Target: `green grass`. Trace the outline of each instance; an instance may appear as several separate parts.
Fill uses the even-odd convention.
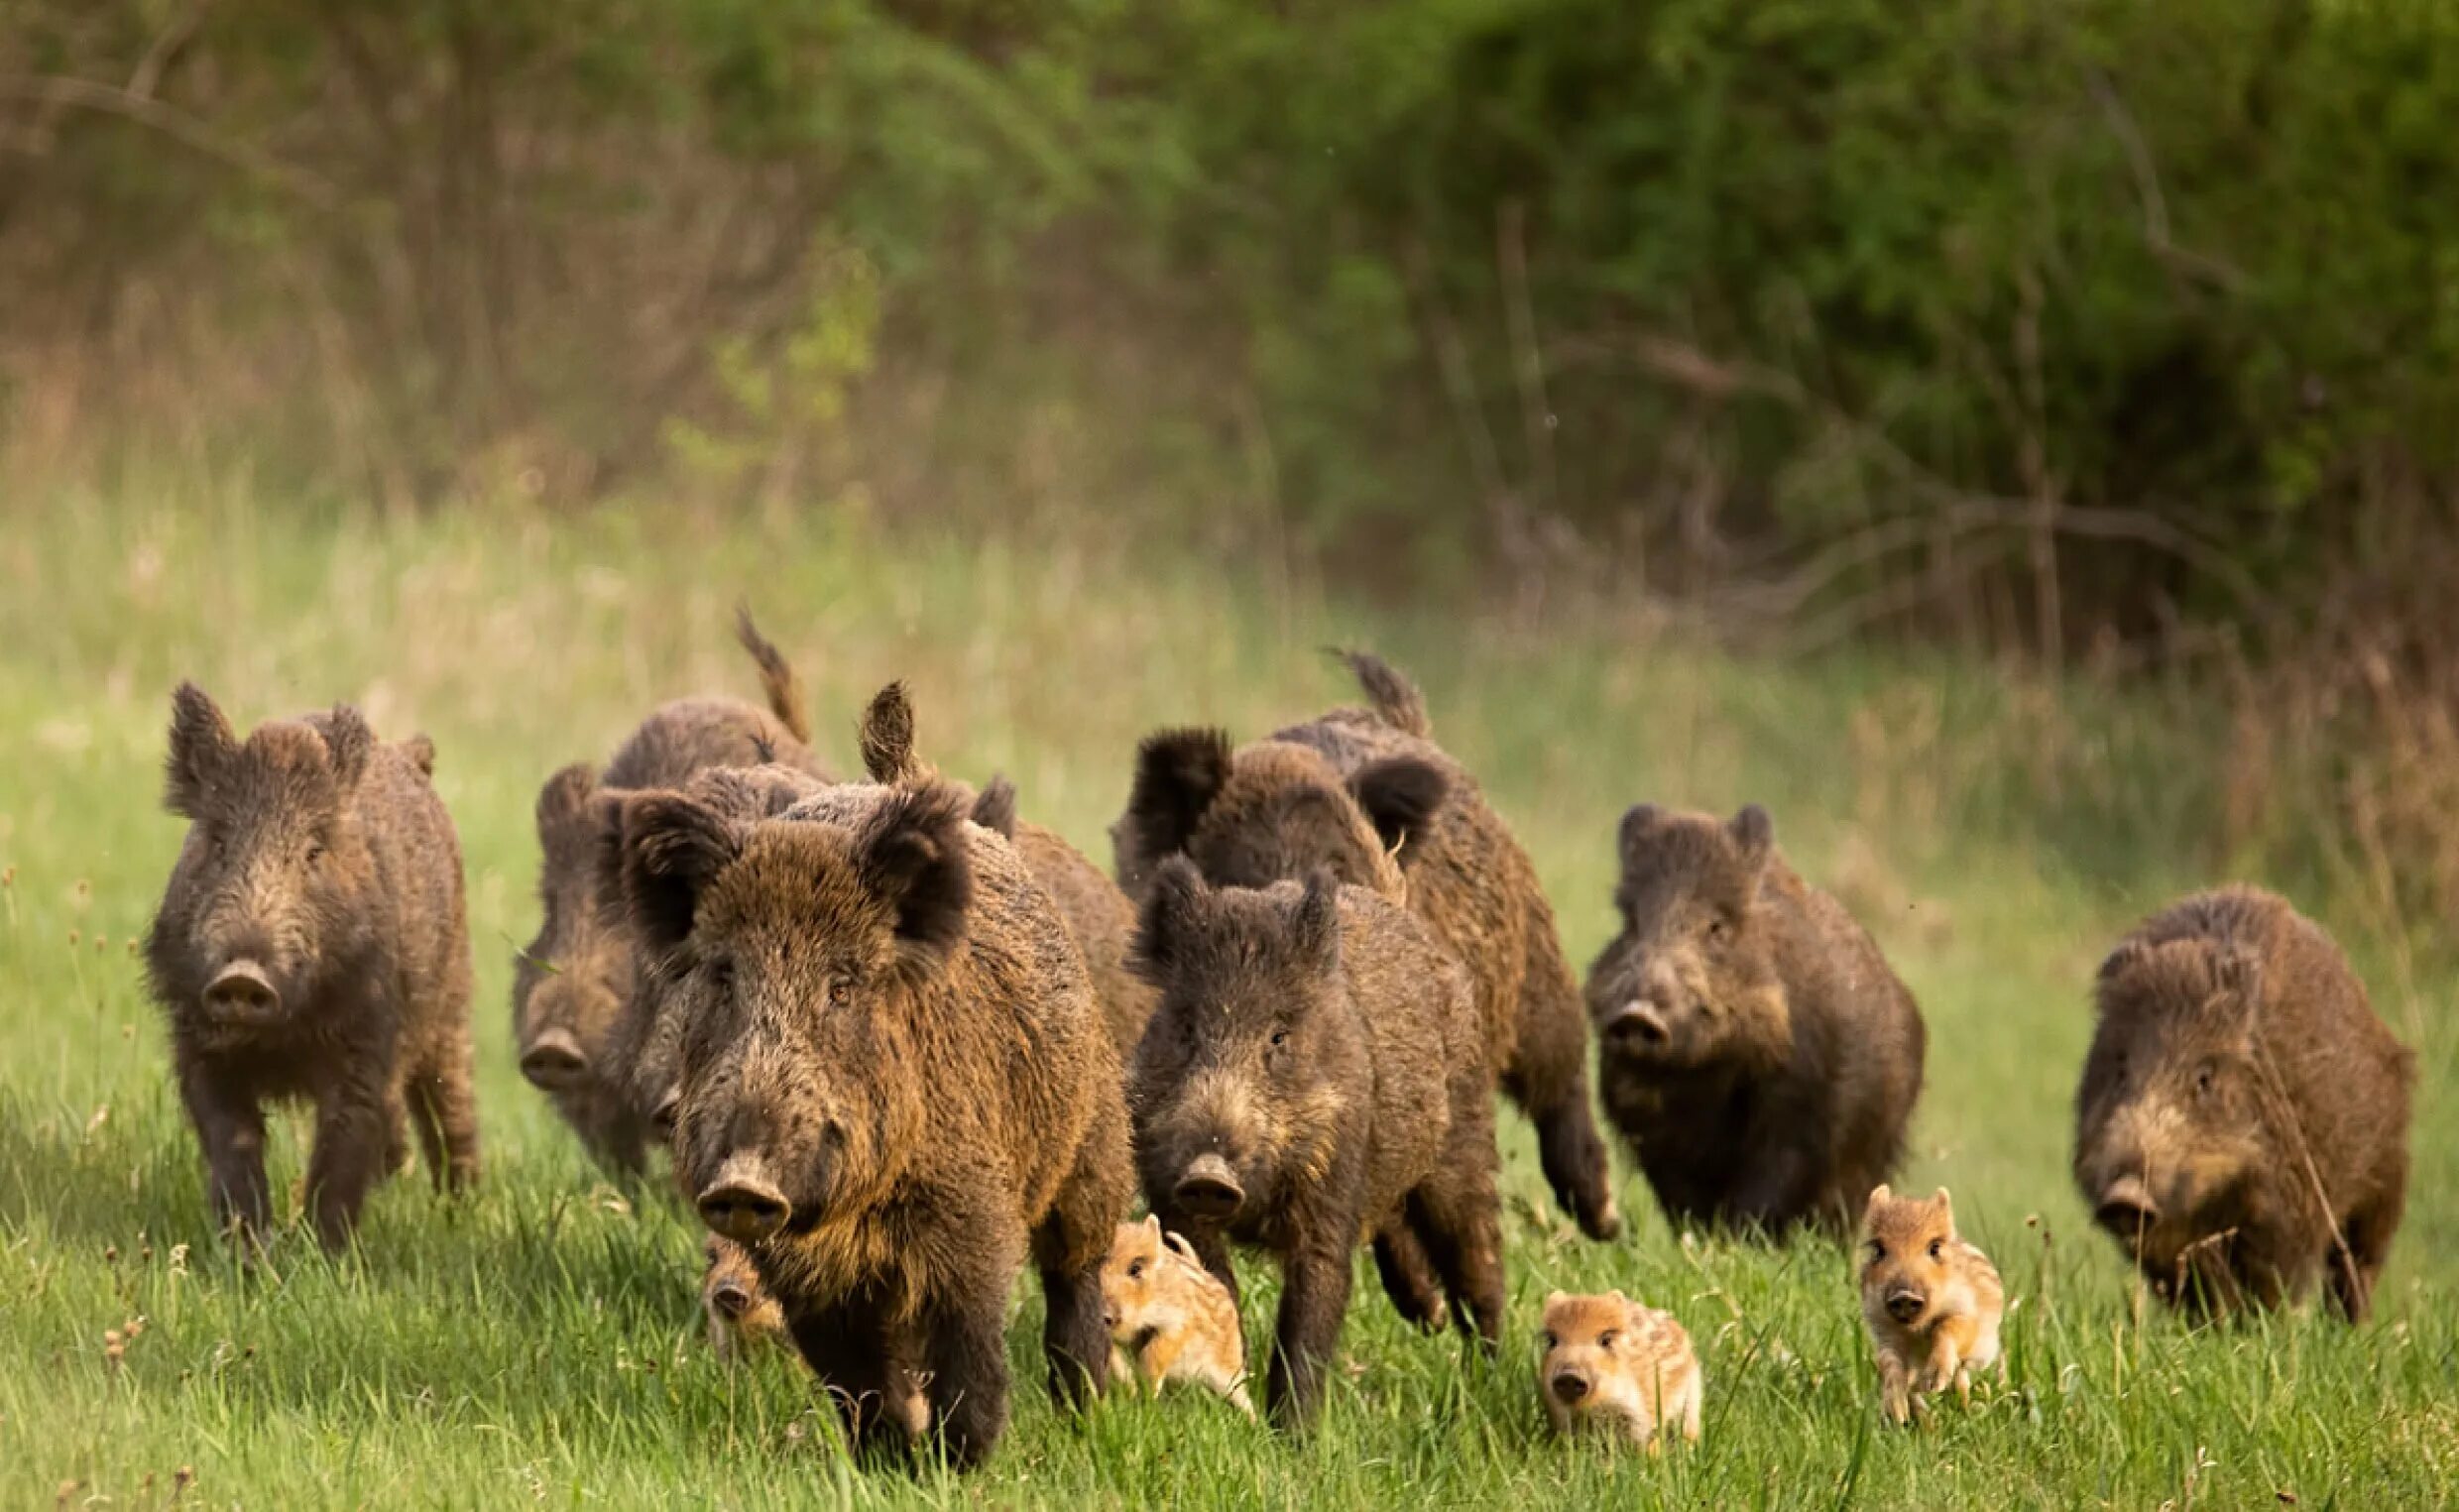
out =
[[[578,524],[477,511],[407,526],[287,523],[230,489],[25,501],[0,551],[0,1505],[216,1505],[689,1504],[2032,1506],[2393,1506],[2440,1502],[2459,1469],[2459,1207],[2447,975],[2389,970],[2390,942],[2350,930],[2386,1017],[2423,1046],[2412,1208],[2373,1327],[2353,1332],[2314,1315],[2202,1333],[2142,1309],[2115,1250],[2090,1232],[2064,1173],[2071,1085],[2089,1029],[2083,987],[2108,940],[2193,874],[2193,722],[2093,688],[2049,695],[1954,663],[1856,656],[1799,668],[1728,659],[1590,610],[1514,623],[1432,610],[1388,616],[1328,605],[1307,587],[1190,562],[1156,567],[1067,546],[878,538],[854,529],[613,513]],[[1771,805],[1794,856],[1863,910],[1922,998],[1932,1040],[1909,1183],[1942,1182],[2010,1281],[2013,1389],[1915,1433],[1883,1431],[1843,1255],[1686,1241],[1626,1178],[1634,1234],[1613,1247],[1578,1241],[1544,1202],[1525,1125],[1504,1117],[1512,1332],[1497,1364],[1404,1332],[1363,1276],[1327,1424],[1311,1443],[1286,1445],[1205,1400],[1108,1404],[1083,1423],[1056,1416],[1040,1391],[1020,1288],[1014,1429],[978,1479],[863,1477],[841,1463],[807,1388],[782,1358],[729,1373],[700,1347],[690,1286],[694,1235],[667,1197],[607,1188],[511,1064],[508,957],[533,923],[530,798],[555,765],[604,752],[658,697],[755,686],[727,632],[739,596],[798,660],[838,762],[860,701],[890,676],[912,682],[927,752],[961,774],[1010,773],[1027,809],[1103,860],[1135,737],[1154,724],[1209,719],[1250,736],[1349,694],[1317,646],[1372,642],[1423,676],[1439,727],[1533,852],[1581,962],[1607,934],[1613,822],[1630,800]],[[352,697],[388,732],[430,731],[469,866],[487,1182],[455,1204],[403,1179],[373,1201],[357,1254],[332,1263],[296,1232],[249,1274],[209,1235],[195,1151],[168,1083],[164,1041],[133,956],[179,834],[157,802],[166,693],[194,675],[243,723]],[[1619,1287],[1675,1311],[1699,1340],[1710,1388],[1705,1444],[1655,1462],[1548,1442],[1529,1378],[1538,1299],[1555,1288]],[[1271,1288],[1249,1288],[1249,1338],[1266,1337]],[[282,1183],[299,1170],[296,1125],[275,1142]],[[2309,906],[2361,924],[2356,902],[2306,895]],[[114,1360],[105,1333],[145,1320]]]

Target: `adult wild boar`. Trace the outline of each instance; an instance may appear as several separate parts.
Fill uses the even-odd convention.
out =
[[[580,762],[558,771],[545,782],[536,804],[536,826],[543,858],[540,879],[541,923],[537,938],[516,956],[513,1001],[520,1066],[604,1165],[629,1175],[642,1169],[650,1132],[646,1112],[627,1093],[628,1076],[610,1053],[616,1026],[640,983],[632,942],[620,919],[610,922],[598,908],[597,861],[622,792],[676,787],[702,768],[772,762],[826,775],[808,748],[810,730],[802,693],[791,667],[744,612],[738,618],[738,637],[759,667],[769,706],[764,709],[725,696],[667,702],[651,713],[618,749],[602,772]]]
[[[1344,884],[1368,887],[1411,910],[1468,972],[1490,1075],[1536,1124],[1542,1168],[1559,1202],[1591,1237],[1610,1238],[1619,1228],[1605,1152],[1590,1109],[1586,1065],[1587,1039],[1578,984],[1563,957],[1553,915],[1529,860],[1467,772],[1434,743],[1422,697],[1407,679],[1373,655],[1347,654],[1373,708],[1343,708],[1233,751],[1227,734],[1213,728],[1166,731],[1143,741],[1126,812],[1112,830],[1121,883],[1136,895],[1164,858],[1184,852],[1216,885],[1262,886],[1325,867]]]
[[[264,1170],[265,1104],[302,1098],[315,1103],[315,1138],[307,1170],[307,1205],[320,1240],[336,1248],[348,1239],[367,1192],[406,1159],[411,1121],[437,1188],[463,1189],[479,1171],[469,1017],[471,974],[460,859],[452,822],[428,781],[434,753],[422,736],[398,746],[380,743],[357,710],[344,705],[294,721],[267,722],[242,741],[207,694],[183,682],[173,697],[166,803],[190,825],[145,949],[151,987],[167,1014],[180,1095],[204,1150],[215,1217],[257,1239],[271,1226],[272,1201]]]
[[[1313,1422],[1348,1303],[1352,1250],[1369,1235],[1405,1229],[1449,1293],[1458,1322],[1489,1347],[1499,1338],[1503,1294],[1489,1072],[1464,972],[1416,917],[1370,890],[1338,884],[1327,870],[1264,890],[1209,887],[1189,860],[1174,857],[1158,868],[1142,910],[1135,959],[1162,995],[1134,1062],[1130,1093],[1138,1163],[1147,1200],[1165,1229],[1186,1234],[1206,1266],[1236,1294],[1229,1242],[1262,1247],[1279,1259],[1284,1283],[1267,1381],[1269,1411],[1286,1428]]]
[[[2101,966],[2096,985],[2098,1024],[2077,1091],[2074,1177],[2095,1218],[2134,1257],[2155,1292],[2168,1302],[2218,1312],[2305,1298],[2327,1268],[2331,1301],[2350,1320],[2362,1320],[2403,1212],[2413,1058],[2372,1011],[2365,988],[2332,938],[2280,897],[2248,886],[2191,895],[2146,920]]]
[[[1007,843],[966,820],[966,797],[947,785],[828,787],[777,818],[746,823],[674,793],[632,797],[623,818],[623,884],[631,915],[683,1023],[672,1150],[677,1176],[710,1229],[745,1246],[805,1359],[838,1403],[853,1443],[863,1451],[907,1443],[931,1430],[955,1464],[971,1466],[992,1451],[1008,1418],[1004,1313],[1016,1274],[1030,1256],[1044,1284],[1044,1343],[1054,1394],[1071,1401],[1106,1384],[1109,1350],[1098,1273],[1132,1186],[1119,1068],[1066,928]]]
[[[1872,1188],[1891,1179],[1921,1088],[1926,1035],[1916,1003],[1869,936],[1832,897],[1805,882],[1778,852],[1767,811],[1750,805],[1726,822],[1638,804],[1619,826],[1621,929],[1591,967],[1586,993],[1600,1037],[1600,1080],[1605,1102],[1669,1219],[1676,1222],[1755,1226],[1776,1236],[1805,1223],[1841,1235]]]

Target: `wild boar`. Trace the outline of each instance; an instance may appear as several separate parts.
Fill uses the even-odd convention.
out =
[[[1130,1088],[1137,1156],[1148,1204],[1165,1228],[1185,1234],[1205,1264],[1236,1296],[1229,1242],[1260,1247],[1277,1257],[1285,1278],[1267,1381],[1268,1409],[1284,1428],[1312,1424],[1347,1306],[1352,1248],[1388,1227],[1406,1229],[1449,1296],[1460,1325],[1490,1347],[1499,1337],[1503,1294],[1489,1076],[1465,973],[1411,914],[1364,888],[1342,886],[1326,871],[1264,889],[1212,888],[1184,857],[1158,868],[1141,914],[1134,959],[1162,997],[1138,1050]]]
[[[2166,1301],[2216,1313],[2305,1298],[2327,1268],[2331,1300],[2344,1317],[2361,1322],[2404,1211],[2413,1057],[2373,1013],[2366,990],[2334,940],[2277,895],[2247,886],[2189,895],[2147,920],[2103,962],[2096,984],[2098,1023],[2077,1090],[2073,1176],[2096,1221],[2134,1257],[2153,1290]]]
[[[516,956],[513,1001],[521,1070],[549,1099],[596,1158],[619,1174],[643,1170],[650,1131],[647,1111],[627,1095],[625,1070],[613,1064],[609,1041],[641,982],[631,941],[619,918],[610,924],[598,907],[597,860],[622,793],[632,790],[678,787],[701,768],[775,763],[826,776],[808,748],[810,729],[799,683],[782,654],[761,636],[746,611],[738,616],[738,638],[759,666],[769,708],[721,697],[682,699],[659,706],[619,748],[602,772],[580,762],[554,773],[541,789],[534,816],[544,863],[540,873],[541,924],[536,938]]]
[[[1915,1001],[1867,934],[1833,898],[1805,882],[1778,852],[1767,811],[1753,804],[1726,822],[1639,805],[1626,812],[1619,829],[1621,930],[1590,968],[1586,998],[1600,1038],[1600,1075],[1606,1105],[1673,1222],[1754,1226],[1776,1237],[1808,1223],[1840,1237],[1868,1192],[1893,1174],[1922,1082],[1926,1032]]]
[[[1167,1383],[1186,1382],[1205,1386],[1252,1418],[1253,1408],[1245,1386],[1243,1336],[1235,1302],[1225,1285],[1205,1267],[1184,1235],[1164,1232],[1157,1219],[1148,1217],[1141,1223],[1121,1223],[1102,1272],[1106,1319],[1115,1351],[1112,1366],[1113,1382],[1126,1370],[1129,1383],[1139,1380],[1155,1396]]]
[[[723,1361],[736,1364],[763,1345],[788,1343],[783,1311],[761,1285],[749,1255],[740,1245],[713,1232],[705,1238],[701,1297],[712,1351]]]
[[[2005,1292],[1998,1272],[1985,1254],[1956,1231],[1949,1193],[1940,1187],[1931,1199],[1899,1198],[1883,1184],[1870,1194],[1861,1223],[1860,1301],[1880,1376],[1884,1411],[1895,1423],[1907,1423],[1917,1400],[1952,1386],[1961,1402],[1969,1399],[1971,1373],[1996,1367],[2003,1383],[2007,1366],[2000,1345]]]
[[[471,968],[459,848],[450,818],[428,781],[434,748],[421,737],[400,747],[380,743],[354,707],[262,725],[242,742],[211,698],[185,682],[174,694],[165,802],[190,825],[145,948],[151,989],[167,1014],[180,1096],[203,1147],[215,1217],[255,1241],[270,1229],[273,1205],[264,1170],[265,1104],[300,1098],[315,1104],[315,1134],[306,1177],[307,1206],[320,1241],[333,1248],[348,1241],[367,1192],[405,1161],[410,1122],[437,1188],[458,1191],[476,1181],[479,1163],[470,1031]]]
[[[1701,1437],[1703,1377],[1688,1332],[1672,1315],[1629,1300],[1619,1291],[1601,1295],[1568,1295],[1558,1290],[1546,1298],[1538,1384],[1550,1424],[1558,1437],[1594,1429],[1614,1434],[1654,1454],[1660,1453],[1664,1429],[1674,1427],[1691,1443]]]
[[[850,784],[822,789],[778,818],[747,822],[675,793],[633,796],[622,817],[622,883],[632,919],[682,1026],[672,1152],[677,1176],[707,1227],[745,1247],[806,1361],[838,1403],[852,1444],[866,1454],[910,1444],[928,1430],[957,1466],[976,1465],[997,1442],[1008,1416],[1004,1314],[1016,1274],[1030,1256],[1045,1292],[1044,1347],[1055,1395],[1072,1402],[1106,1383],[1109,1357],[1099,1272],[1132,1186],[1119,1067],[1068,931],[1006,842],[966,821],[967,797],[944,783],[890,788]]]
[[[1325,867],[1344,884],[1370,888],[1417,914],[1437,942],[1467,968],[1490,1075],[1536,1125],[1542,1168],[1559,1202],[1592,1238],[1609,1238],[1619,1230],[1605,1151],[1590,1106],[1586,1063],[1588,1040],[1577,982],[1563,956],[1553,914],[1527,857],[1467,772],[1433,741],[1423,699],[1408,679],[1371,654],[1345,654],[1373,707],[1339,709],[1234,751],[1226,733],[1212,729],[1167,730],[1142,742],[1126,811],[1112,830],[1120,881],[1135,896],[1163,859],[1183,853],[1217,885],[1260,887]],[[1390,1277],[1394,1256],[1378,1255]]]

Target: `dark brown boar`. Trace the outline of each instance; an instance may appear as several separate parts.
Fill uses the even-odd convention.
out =
[[[597,907],[596,860],[622,792],[679,786],[699,769],[771,762],[826,775],[808,748],[810,732],[799,682],[783,657],[744,612],[738,618],[738,637],[760,668],[769,708],[721,697],[682,699],[660,706],[622,744],[602,772],[580,762],[549,777],[535,807],[543,863],[540,875],[541,921],[538,936],[515,958],[514,1012],[521,1068],[607,1167],[629,1175],[642,1170],[651,1129],[646,1111],[628,1095],[625,1071],[612,1060],[611,1043],[626,1007],[640,987],[632,943],[620,920],[608,921]]]
[[[1467,773],[1432,741],[1422,698],[1404,676],[1373,656],[1349,652],[1346,658],[1375,707],[1339,710],[1234,751],[1220,730],[1168,730],[1143,742],[1126,812],[1112,829],[1119,878],[1133,896],[1163,858],[1184,852],[1216,885],[1260,886],[1326,867],[1345,884],[1368,887],[1408,907],[1468,970],[1490,1072],[1536,1126],[1542,1166],[1557,1199],[1591,1237],[1610,1238],[1619,1228],[1606,1153],[1591,1111],[1586,1071],[1587,1037],[1577,982],[1563,956],[1553,915],[1528,858]]]
[[[1284,1427],[1314,1421],[1349,1298],[1352,1249],[1374,1234],[1405,1230],[1447,1290],[1460,1324],[1490,1347],[1499,1337],[1503,1297],[1490,1078],[1465,973],[1417,918],[1368,889],[1338,884],[1327,870],[1264,890],[1210,887],[1184,857],[1159,867],[1142,910],[1135,960],[1162,994],[1135,1061],[1130,1090],[1138,1163],[1147,1200],[1164,1228],[1186,1234],[1207,1266],[1236,1293],[1229,1242],[1261,1247],[1277,1257],[1284,1282],[1267,1383],[1269,1409]]]
[[[1626,814],[1619,829],[1621,929],[1591,967],[1585,994],[1601,1040],[1599,1078],[1606,1105],[1673,1222],[1754,1226],[1776,1237],[1804,1223],[1842,1235],[1870,1191],[1893,1176],[1922,1081],[1926,1033],[1916,1002],[1867,934],[1832,897],[1803,881],[1777,850],[1768,813],[1753,804],[1727,822],[1639,804]]]
[[[653,792],[629,799],[623,821],[624,893],[681,1019],[681,1088],[672,1144],[676,1173],[709,1228],[746,1246],[806,1361],[838,1402],[854,1445],[866,1451],[911,1441],[927,1423],[954,1463],[973,1465],[992,1450],[1007,1419],[1004,1308],[1028,1255],[1040,1272],[1046,1304],[1044,1342],[1054,1393],[1071,1402],[1106,1383],[1109,1351],[1098,1272],[1132,1186],[1119,1067],[1067,929],[1006,842],[966,820],[967,798],[946,784],[827,787],[778,818],[747,824],[684,797]]]
[[[151,988],[167,1013],[180,1095],[203,1147],[216,1219],[257,1240],[270,1228],[273,1205],[264,1170],[265,1104],[303,1097],[316,1105],[306,1202],[319,1237],[329,1247],[346,1243],[367,1193],[407,1157],[406,1124],[412,1123],[436,1187],[459,1190],[477,1179],[478,1139],[472,1089],[471,973],[460,858],[452,822],[428,781],[434,752],[422,736],[401,746],[381,744],[354,707],[259,726],[243,743],[207,694],[183,682],[173,697],[166,806],[190,824],[146,947]]]
[[[1128,948],[1135,924],[1135,910],[1122,891],[1090,861],[1054,832],[1018,818],[1014,786],[1001,776],[975,795],[970,818],[1011,841],[1036,880],[1049,893],[1082,951],[1098,1001],[1122,1061],[1130,1057],[1153,1007],[1153,990],[1128,968]],[[866,710],[857,740],[873,780],[892,784],[944,780],[934,767],[916,754],[914,713],[901,681],[879,691]]]
[[[2097,1221],[2133,1255],[2156,1294],[2170,1302],[2217,1313],[2304,1298],[2327,1267],[2331,1300],[2344,1316],[2361,1322],[2404,1209],[2412,1056],[2373,1013],[2365,988],[2332,938],[2276,894],[2234,886],[2187,897],[2147,920],[2103,963],[2096,985],[2098,1024],[2077,1091],[2073,1175]]]

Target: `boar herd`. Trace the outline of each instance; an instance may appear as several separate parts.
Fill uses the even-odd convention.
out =
[[[1439,745],[1419,690],[1373,655],[1346,654],[1366,699],[1241,746],[1218,729],[1165,729],[1142,742],[1113,841],[1115,880],[1019,811],[1012,784],[953,781],[918,755],[911,701],[891,684],[860,716],[861,780],[839,780],[819,761],[796,675],[746,615],[738,628],[766,699],[691,698],[656,707],[605,763],[555,771],[536,801],[542,924],[514,964],[514,1030],[520,1069],[608,1171],[637,1176],[658,1146],[708,1233],[703,1301],[720,1349],[780,1336],[826,1388],[856,1449],[898,1455],[922,1444],[967,1466],[995,1446],[1009,1412],[1005,1317],[1020,1272],[1039,1278],[1049,1389],[1076,1405],[1119,1375],[1200,1382],[1245,1405],[1233,1249],[1268,1254],[1282,1279],[1263,1395],[1275,1423],[1301,1430],[1321,1412],[1361,1245],[1402,1317],[1492,1351],[1506,1329],[1494,1092],[1528,1116],[1555,1199],[1591,1239],[1620,1231],[1599,1102],[1670,1221],[1782,1239],[1805,1230],[1862,1241],[1862,1293],[1890,1410],[1997,1364],[1998,1275],[1954,1231],[1945,1193],[1925,1204],[1890,1194],[1922,1084],[1927,1032],[1914,997],[1846,908],[1793,870],[1759,806],[1724,819],[1636,805],[1617,829],[1619,930],[1580,984],[1531,862],[1466,770]],[[275,1222],[263,1158],[269,1102],[315,1105],[304,1203],[321,1241],[346,1244],[367,1192],[419,1148],[439,1189],[477,1180],[467,927],[460,857],[424,736],[386,744],[350,706],[237,733],[205,692],[184,683],[173,698],[166,803],[189,826],[145,953],[219,1221],[256,1246]],[[2165,1301],[2213,1313],[2298,1301],[2323,1285],[2339,1313],[2362,1320],[2403,1207],[2411,1063],[2330,938],[2273,894],[2233,887],[2188,898],[2150,918],[2099,970],[2096,1030],[2076,1099],[2073,1174],[2087,1205]],[[1678,1323],[1618,1295],[1548,1299],[1540,1392],[1558,1424],[1599,1411],[1698,1432],[1698,1365]]]

